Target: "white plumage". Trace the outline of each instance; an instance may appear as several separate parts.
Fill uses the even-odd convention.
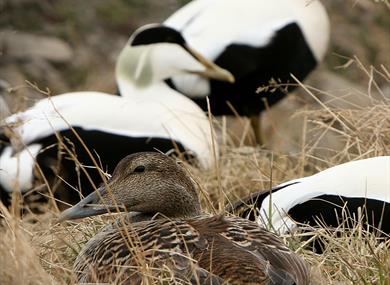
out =
[[[19,185],[22,191],[27,191],[31,186],[32,171],[35,159],[42,149],[48,146],[40,141],[63,131],[70,131],[71,127],[87,132],[90,137],[96,134],[88,131],[97,131],[105,136],[105,141],[99,146],[100,150],[105,152],[123,150],[123,154],[116,154],[120,158],[132,152],[131,141],[142,137],[147,144],[148,138],[156,138],[163,141],[165,149],[168,142],[173,149],[173,142],[181,145],[198,159],[205,168],[212,166],[212,140],[211,131],[208,119],[202,110],[193,102],[167,86],[163,80],[173,75],[188,72],[206,73],[214,75],[222,73],[222,77],[231,78],[231,74],[213,65],[208,65],[199,61],[178,45],[162,43],[153,45],[132,47],[127,44],[120,55],[116,68],[116,74],[119,88],[123,97],[97,92],[80,92],[68,93],[41,100],[25,112],[15,114],[5,119],[5,125],[11,128],[20,140],[27,148],[16,154],[11,153],[11,147],[6,147],[0,155],[0,166],[1,178],[0,185],[8,191],[13,191],[11,185]],[[127,140],[128,145],[111,145],[110,135],[114,142],[119,136],[123,140]],[[112,169],[118,161],[109,162],[103,161],[103,167],[107,163],[111,164]],[[99,143],[91,138],[95,145]],[[143,142],[137,141],[138,146]],[[32,149],[30,144],[35,144]]]
[[[311,176],[297,179],[286,182],[275,187],[271,194],[262,192],[250,196],[253,202],[257,200],[256,204],[258,215],[258,223],[262,224],[267,223],[276,230],[284,233],[295,227],[297,223],[289,216],[292,216],[300,222],[305,222],[304,219],[309,217],[312,212],[326,221],[327,217],[334,216],[334,210],[325,209],[323,210],[313,207],[305,208],[304,213],[298,212],[301,205],[315,201],[320,197],[325,204],[327,199],[333,197],[341,197],[346,203],[347,208],[355,204],[348,199],[354,199],[361,200],[357,203],[365,204],[366,209],[369,215],[374,211],[382,212],[382,207],[390,208],[390,156],[380,156],[361,160],[353,161],[332,167]],[[384,228],[388,228],[389,221],[387,221],[388,217],[384,216],[384,220],[383,224]],[[237,203],[236,209],[244,205],[241,203]],[[340,208],[335,203],[334,209]],[[370,206],[372,202],[376,202],[375,205]],[[244,202],[250,200],[243,198]],[[300,218],[303,213],[305,218]],[[329,207],[333,206],[330,201]],[[379,219],[382,217],[373,217]]]
[[[159,137],[181,142],[190,150],[199,155],[200,160],[205,167],[210,166],[210,147],[211,139],[209,122],[201,109],[188,99],[167,88],[164,93],[161,88],[156,88],[155,96],[143,96],[143,92],[139,92],[139,97],[131,98],[123,98],[99,92],[80,92],[68,93],[41,100],[31,108],[26,111],[12,115],[4,121],[9,125],[16,125],[13,129],[19,136],[24,144],[29,144],[54,133],[72,127],[81,127],[86,130],[98,130],[116,135],[139,137]]]
[[[16,191],[25,192],[29,190],[33,186],[32,183],[34,178],[33,175],[33,169],[35,165],[35,158],[38,154],[42,147],[41,145],[37,144],[33,144],[26,147],[21,151],[15,155],[13,151],[12,147],[8,146],[4,148],[0,156],[0,183],[2,187],[5,191],[10,192]]]
[[[181,32],[188,43],[208,59],[214,61],[222,54],[229,45],[236,44],[241,44],[253,47],[266,47],[275,36],[276,32],[289,24],[296,23],[301,30],[317,62],[322,60],[326,52],[329,39],[329,20],[326,12],[320,1],[293,0],[194,0],[179,10],[167,19],[164,24]],[[173,78],[174,84],[180,91],[189,96],[205,96],[212,91],[206,79],[192,75],[180,75]],[[245,59],[251,55],[239,54],[236,60]],[[229,70],[235,75],[239,81],[240,77],[233,70]],[[287,44],[285,48],[287,53],[289,48]],[[263,58],[264,62],[270,58]],[[196,88],[197,84],[201,88]]]

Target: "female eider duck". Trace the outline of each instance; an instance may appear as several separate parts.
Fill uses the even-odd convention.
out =
[[[258,140],[261,140],[258,132],[259,126],[258,116],[266,107],[274,104],[284,97],[288,91],[293,91],[293,86],[277,89],[271,88],[267,91],[256,93],[258,87],[267,86],[272,78],[278,83],[297,83],[292,79],[291,74],[300,80],[304,79],[317,65],[323,58],[327,49],[329,37],[329,20],[326,12],[320,1],[294,0],[194,0],[176,12],[164,22],[164,26],[152,27],[143,31],[149,35],[144,38],[152,43],[158,41],[164,41],[164,33],[166,41],[171,42],[180,39],[177,43],[182,44],[182,38],[204,56],[218,65],[230,71],[234,76],[236,80],[234,84],[213,80],[208,80],[193,74],[177,75],[170,79],[171,86],[194,100],[203,110],[207,110],[208,106],[206,96],[210,99],[211,112],[215,115],[233,114],[230,103],[240,115],[251,117]],[[175,32],[182,36],[171,36]]]
[[[86,244],[77,257],[73,268],[79,282],[113,282],[123,284],[139,284],[147,278],[157,278],[166,275],[175,277],[177,281],[187,284],[294,284],[300,285],[309,284],[308,267],[302,259],[286,247],[276,236],[252,222],[238,217],[218,215],[214,216],[202,214],[194,181],[190,177],[185,169],[180,166],[175,160],[160,153],[145,152],[129,155],[118,164],[110,181],[69,209],[63,212],[59,219],[61,221],[86,217],[113,211],[117,209],[126,210],[128,214],[106,227],[90,240]]]
[[[220,79],[232,80],[231,74],[202,58],[175,44],[165,43],[132,46],[133,36],[120,54],[116,67],[116,75],[120,91],[125,97],[114,96],[98,92],[74,92],[51,97],[39,101],[27,111],[15,114],[5,119],[3,129],[3,134],[11,133],[10,140],[18,143],[20,147],[5,146],[0,152],[0,190],[11,192],[18,188],[22,193],[29,190],[35,177],[34,169],[37,163],[44,175],[51,175],[61,156],[60,164],[66,173],[59,181],[68,189],[78,188],[85,194],[97,189],[91,184],[99,185],[102,181],[101,173],[91,158],[105,171],[111,172],[122,157],[134,152],[158,150],[165,152],[177,148],[187,151],[198,159],[203,167],[210,167],[212,163],[212,151],[213,145],[209,122],[203,111],[193,101],[165,85],[164,80],[174,75],[185,73],[192,73]],[[85,146],[89,148],[87,152]]]
[[[321,225],[338,227],[347,216],[355,220],[359,219],[358,213],[362,213],[364,225],[369,225],[371,230],[374,228],[390,236],[390,156],[382,156],[353,161],[335,166],[308,177],[301,178],[286,182],[268,191],[259,192],[242,199],[229,207],[228,211],[236,213],[251,220],[257,220],[260,225],[266,225],[281,233],[285,233],[296,227],[297,222],[316,226]],[[353,226],[354,222],[349,224]]]

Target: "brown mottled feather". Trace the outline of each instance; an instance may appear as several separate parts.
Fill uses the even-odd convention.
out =
[[[199,267],[219,277],[229,284],[283,284],[270,282],[280,273],[284,279],[288,275],[298,284],[307,284],[308,270],[303,260],[293,253],[275,236],[266,230],[259,228],[257,224],[240,218],[219,216],[207,217],[203,216],[192,219],[180,220],[159,219],[114,228],[101,232],[88,242],[76,260],[74,268],[80,282],[111,282],[115,280],[121,284],[135,284],[143,279],[137,272],[145,262],[151,267],[159,267],[163,264],[171,268],[178,279],[192,283],[192,267]],[[209,284],[208,280],[199,284]],[[154,272],[159,275],[158,270]]]

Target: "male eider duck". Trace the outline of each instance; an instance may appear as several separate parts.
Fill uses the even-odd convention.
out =
[[[291,74],[300,80],[304,79],[323,59],[327,49],[329,38],[329,20],[326,12],[320,1],[291,0],[194,0],[173,14],[159,27],[150,27],[149,32],[146,28],[143,32],[149,34],[144,38],[151,43],[158,41],[165,41],[172,42],[178,39],[177,44],[183,44],[182,39],[208,59],[231,72],[236,80],[234,84],[213,80],[206,79],[193,74],[178,75],[171,78],[170,83],[174,88],[193,99],[204,110],[208,109],[206,95],[209,99],[212,113],[216,115],[235,114],[230,107],[230,103],[240,115],[251,117],[255,128],[256,136],[260,141],[258,115],[268,106],[273,105],[295,88],[293,86],[277,89],[273,88],[256,94],[258,87],[267,86],[272,78],[278,83],[297,83],[292,79]],[[174,32],[182,36],[173,36]]]
[[[171,158],[159,153],[146,152],[129,155],[118,164],[110,181],[72,207],[63,212],[59,221],[81,218],[115,211],[119,208],[130,213],[119,218],[112,224],[106,227],[90,240],[86,244],[77,257],[73,267],[79,283],[101,282],[127,284],[141,284],[142,280],[157,280],[163,276],[173,276],[181,284],[295,284],[300,285],[309,284],[309,276],[308,267],[302,259],[283,244],[278,237],[248,220],[232,216],[217,215],[213,216],[202,214],[195,183],[190,177],[187,171]]]
[[[289,181],[275,187],[269,191],[254,193],[230,206],[228,210],[236,213],[240,212],[240,216],[255,220],[260,224],[269,226],[281,233],[285,233],[296,227],[297,222],[315,226],[322,225],[334,227],[338,227],[346,217],[352,217],[356,222],[359,218],[358,212],[363,214],[363,224],[370,226],[370,230],[374,228],[390,236],[390,156],[380,156],[367,159],[352,161],[329,168],[314,175]]]
[[[40,100],[32,107],[26,111],[12,115],[4,120],[2,129],[3,137],[11,131],[10,140],[16,142],[13,146],[9,145],[0,150],[0,190],[11,192],[17,189],[23,192],[30,190],[36,173],[34,169],[37,163],[39,172],[51,176],[59,160],[62,167],[66,172],[60,174],[60,183],[70,190],[78,187],[85,194],[95,189],[91,184],[98,185],[102,182],[101,172],[96,169],[95,161],[104,171],[111,172],[122,157],[134,152],[158,150],[165,152],[177,148],[181,151],[185,150],[198,159],[202,167],[210,167],[213,160],[213,145],[209,122],[203,111],[191,100],[167,86],[163,80],[175,75],[185,73],[192,73],[227,80],[232,80],[231,74],[204,59],[200,58],[178,45],[167,43],[134,46],[127,44],[119,55],[116,67],[116,76],[119,88],[124,97],[97,92],[80,92],[68,93]]]

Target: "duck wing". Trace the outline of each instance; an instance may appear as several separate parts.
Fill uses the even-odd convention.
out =
[[[117,284],[141,284],[146,280],[153,284],[156,280],[175,279],[176,284],[212,284],[216,285],[223,284],[228,284],[221,278],[198,266],[197,261],[192,258],[191,253],[195,250],[204,250],[207,246],[207,241],[200,236],[198,231],[184,220],[174,220],[158,219],[150,221],[123,225],[116,223],[111,227],[107,227],[92,238],[84,247],[79,254],[74,265],[74,271],[79,282],[113,282]]]
[[[308,285],[310,280],[309,270],[304,260],[282,243],[279,237],[268,231],[260,227],[256,223],[237,217],[232,216],[224,218],[229,225],[226,231],[221,234],[229,240],[261,258],[265,259],[269,263],[270,267],[268,273],[270,281],[270,284],[285,284]]]

